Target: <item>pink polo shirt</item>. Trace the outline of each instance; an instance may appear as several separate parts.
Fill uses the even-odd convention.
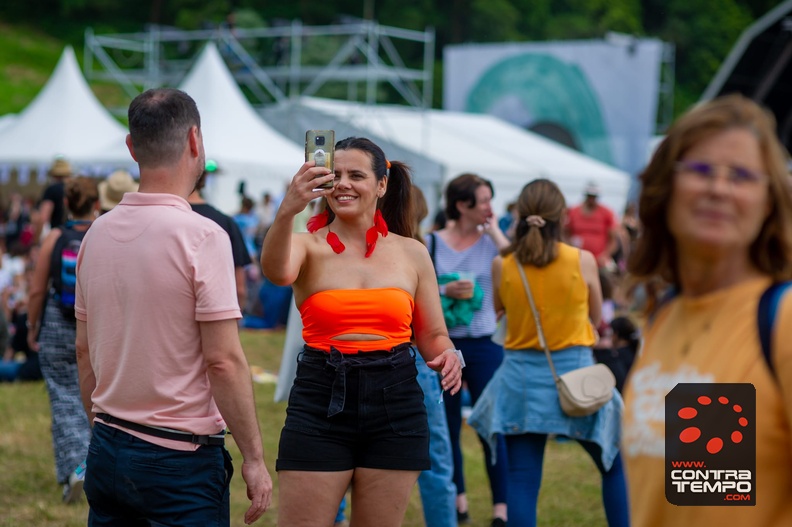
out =
[[[91,365],[96,377],[96,387],[92,395],[93,410],[144,425],[172,428],[202,435],[219,433],[226,426],[212,397],[202,352],[199,322],[240,318],[229,237],[216,223],[193,212],[186,200],[171,194],[127,193],[117,207],[94,222],[83,240],[77,263],[76,317],[86,323]],[[198,446],[128,431],[133,435],[155,444],[179,450],[194,450]]]

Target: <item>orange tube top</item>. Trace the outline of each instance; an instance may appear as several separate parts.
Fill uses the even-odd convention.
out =
[[[308,346],[329,352],[331,345],[343,353],[353,353],[380,350],[388,350],[393,347],[410,341],[414,301],[411,295],[402,289],[392,287],[369,289],[334,289],[317,292],[306,298],[299,308],[304,326],[303,339]],[[352,333],[382,336],[384,339],[359,341],[334,339],[333,337]]]

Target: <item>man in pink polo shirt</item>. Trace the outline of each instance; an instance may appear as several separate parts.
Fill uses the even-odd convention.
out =
[[[591,252],[595,257],[600,268],[612,265],[613,260],[612,255],[617,247],[617,226],[614,213],[607,207],[598,202],[599,188],[597,184],[589,181],[584,190],[585,198],[583,203],[570,209],[567,217],[566,234],[570,243],[575,246]]]
[[[84,488],[90,507],[88,526],[126,525],[134,519],[146,524],[192,526],[229,525],[229,483],[234,469],[223,441],[227,424],[243,456],[242,472],[252,504],[245,516],[246,524],[257,520],[271,504],[272,482],[265,464],[248,365],[238,337],[237,321],[241,316],[238,305],[229,237],[216,223],[193,212],[187,200],[204,168],[204,151],[198,111],[194,101],[184,93],[170,88],[145,91],[130,103],[127,146],[140,168],[140,191],[126,194],[118,206],[95,221],[83,242],[77,263],[77,354],[83,402],[94,426]]]

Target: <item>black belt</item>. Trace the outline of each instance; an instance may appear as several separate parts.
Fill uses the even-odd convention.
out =
[[[187,442],[200,445],[217,446],[223,446],[225,433],[224,431],[218,434],[212,435],[196,435],[189,432],[183,432],[174,430],[170,430],[138,424],[103,413],[98,413],[95,415],[105,423],[110,424],[114,424],[133,431],[165,439]]]

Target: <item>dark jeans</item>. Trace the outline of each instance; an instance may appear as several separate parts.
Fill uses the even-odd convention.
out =
[[[503,360],[504,352],[502,347],[492,342],[489,336],[479,338],[454,338],[453,342],[463,353],[467,365],[462,371],[463,379],[467,384],[471,399],[471,405],[475,404],[489,381]],[[461,409],[462,403],[461,391],[451,397],[448,392],[444,392],[444,396],[454,462],[454,481],[458,495],[465,492],[463,461],[460,440],[462,421]],[[508,468],[507,463],[506,444],[502,435],[497,437],[497,449],[496,464],[492,463],[491,451],[487,442],[479,436],[484,452],[484,460],[491,488],[493,504],[507,502]]]
[[[137,438],[121,430],[98,423],[94,426],[87,459],[87,468],[84,488],[90,507],[88,526],[142,527],[167,525],[184,527],[228,526],[230,522],[229,499],[229,485],[233,471],[231,459],[226,449],[220,446],[204,446],[189,452],[168,449]]]
[[[506,436],[509,465],[509,489],[508,510],[510,527],[535,527],[537,523],[537,503],[542,477],[544,452],[547,436],[543,434],[527,434]],[[610,469],[606,472],[600,462],[600,452],[595,444],[587,441],[579,441],[580,444],[593,459],[602,476],[602,498],[609,527],[629,527],[629,515],[625,475],[620,454],[615,459]]]

